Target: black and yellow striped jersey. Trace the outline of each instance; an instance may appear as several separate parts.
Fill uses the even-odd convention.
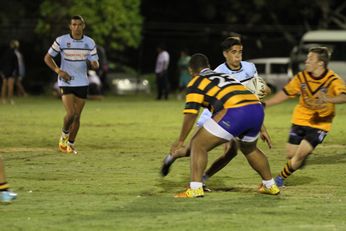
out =
[[[237,80],[230,75],[221,73],[217,73],[209,69],[203,69],[199,76],[194,76],[187,86],[187,90],[185,108],[183,112],[185,113],[198,114],[200,107],[204,107],[209,109],[212,113],[216,113],[225,108],[229,108],[240,107],[246,105],[259,103],[258,97],[252,93],[244,86]]]
[[[327,131],[331,129],[332,120],[335,115],[335,105],[331,103],[327,103],[320,100],[318,94],[325,94],[330,97],[334,97],[341,94],[346,94],[346,87],[344,81],[336,73],[331,70],[325,70],[327,71],[317,78],[312,76],[311,73],[304,71],[297,74],[283,89],[286,95],[293,97],[300,94],[299,104],[295,107],[291,123],[298,125],[307,126]]]

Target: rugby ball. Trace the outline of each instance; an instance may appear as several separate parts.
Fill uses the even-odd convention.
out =
[[[257,76],[248,81],[245,85],[249,90],[258,96],[260,100],[261,100],[266,96],[268,91],[266,90],[268,89],[267,85],[263,79],[263,78]]]

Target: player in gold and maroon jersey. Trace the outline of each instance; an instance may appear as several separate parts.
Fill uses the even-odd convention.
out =
[[[346,103],[346,87],[344,81],[334,72],[328,68],[328,64],[330,56],[328,49],[324,47],[318,47],[310,49],[305,62],[305,70],[297,74],[283,89],[270,99],[265,101],[266,106],[275,105],[295,96],[300,95],[299,102],[294,110],[292,118],[292,125],[287,146],[287,156],[289,160],[275,180],[278,186],[284,186],[284,180],[303,165],[306,159],[312,152],[318,144],[322,143],[327,134],[331,128],[332,120],[335,115],[335,104]]]
[[[258,172],[262,179],[262,184],[258,192],[274,195],[278,195],[280,191],[276,185],[270,171],[268,160],[262,151],[257,148],[257,142],[264,118],[264,111],[258,97],[251,92],[237,80],[231,76],[226,74],[217,73],[209,69],[209,62],[207,57],[202,54],[194,54],[189,63],[189,72],[193,77],[187,87],[186,101],[184,111],[184,119],[179,138],[172,144],[171,153],[179,152],[181,149],[185,149],[184,142],[194,125],[201,107],[208,108],[213,114],[212,118],[209,118],[193,137],[190,142],[191,152],[191,178],[190,187],[185,191],[176,195],[176,197],[191,198],[204,196],[202,177],[207,164],[207,153],[214,148],[235,138],[239,138],[239,145],[240,149],[247,159],[252,168]]]

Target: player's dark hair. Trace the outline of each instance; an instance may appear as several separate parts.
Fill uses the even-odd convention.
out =
[[[80,15],[75,15],[71,17],[70,20],[70,24],[72,20],[78,20],[83,21],[81,22],[85,24],[85,22],[82,16]]]
[[[227,50],[231,49],[232,46],[237,45],[242,45],[239,39],[233,38],[229,38],[231,37],[227,38],[221,43],[221,47],[223,51],[227,51]]]
[[[210,66],[208,58],[204,54],[198,53],[192,55],[190,60],[189,62],[189,66],[194,72],[198,72],[200,70],[205,68],[209,68]]]
[[[229,33],[227,38],[239,39],[240,42],[242,40],[241,35],[241,34],[235,32],[231,32]]]
[[[309,52],[317,53],[316,54],[318,55],[318,59],[323,62],[324,62],[324,67],[327,68],[330,58],[331,54],[330,50],[326,47],[314,47],[309,50]]]

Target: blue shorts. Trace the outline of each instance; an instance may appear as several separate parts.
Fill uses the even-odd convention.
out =
[[[258,137],[264,120],[264,112],[262,104],[252,104],[236,108],[230,108],[226,110],[226,112],[220,121],[217,122],[213,119],[207,120],[203,127],[209,132],[214,135],[218,137],[222,138],[226,140],[230,140],[236,137],[243,141],[247,142],[251,142],[255,141]]]

